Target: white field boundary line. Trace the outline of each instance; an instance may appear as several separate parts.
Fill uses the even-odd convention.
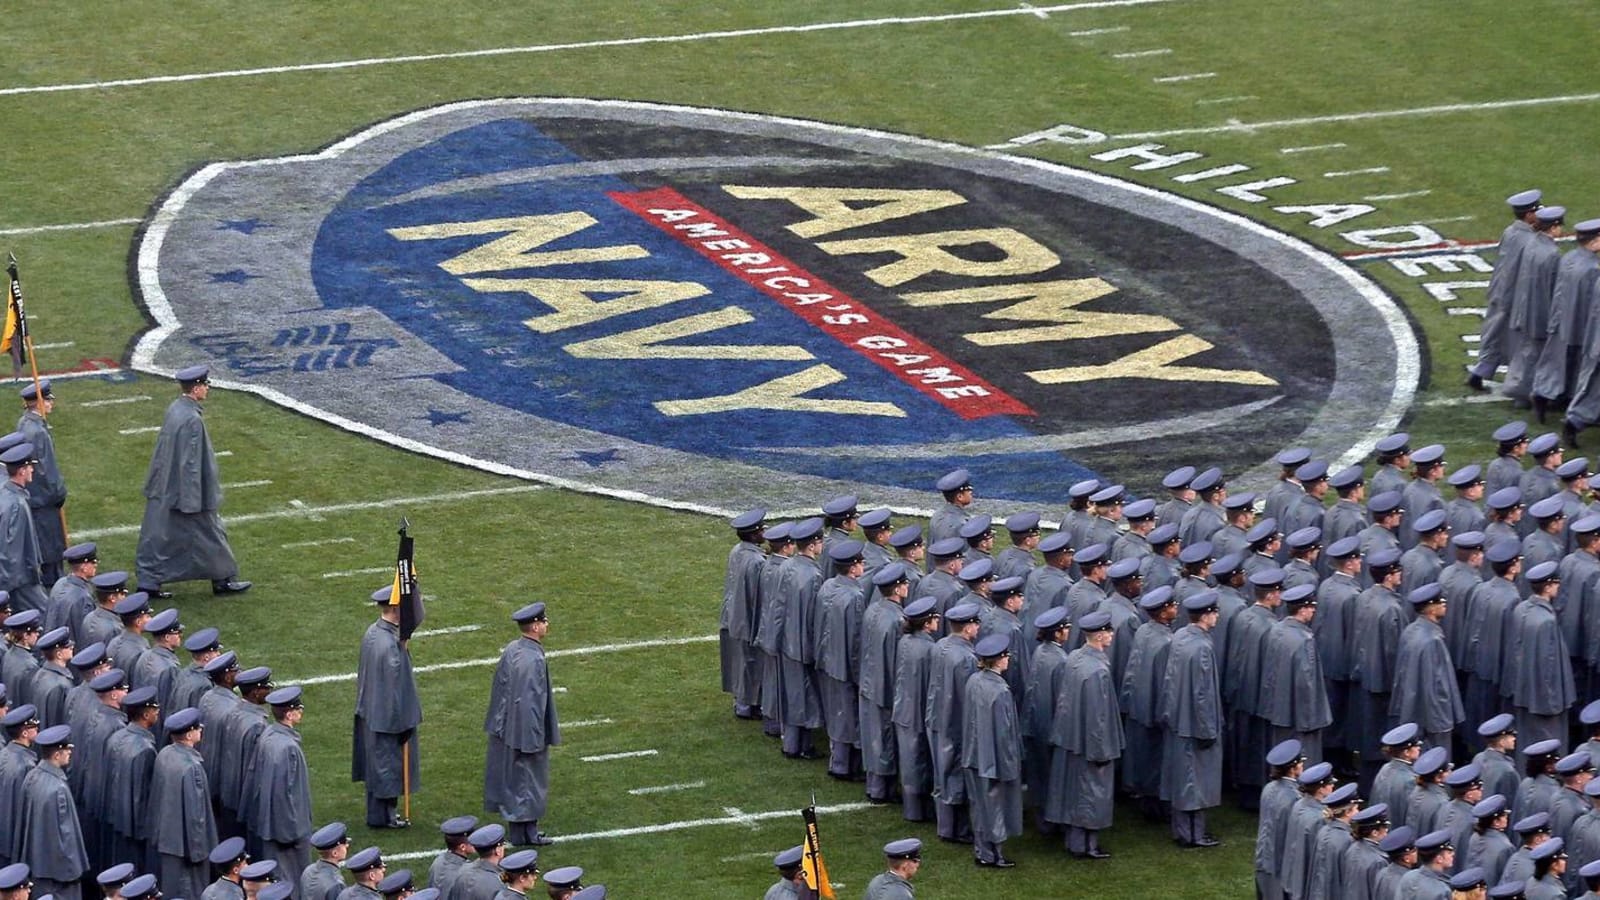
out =
[[[1178,0],[1092,0],[1035,7],[1017,7],[915,16],[886,17],[651,36],[633,37],[354,59],[93,81],[0,88],[0,96],[71,92],[305,72],[345,70],[414,63],[619,47],[690,43],[784,34],[800,34],[892,26],[929,24],[1054,13],[1172,3]]]
[[[19,236],[55,232],[83,230],[132,225],[136,225],[143,221],[141,218],[121,218],[115,219],[39,226],[17,227],[0,229],[0,236]]]
[[[303,504],[286,509],[224,517],[224,523],[228,526],[263,521],[291,518],[315,518],[328,514],[391,508],[401,506],[462,501],[506,495],[529,493],[545,489],[545,485],[519,485],[508,487],[476,490],[336,504],[315,507]],[[140,524],[129,524],[74,531],[74,536],[86,540],[94,540],[106,537],[138,533]]]
[[[715,642],[720,639],[717,634],[689,637],[651,639],[610,644],[549,650],[545,652],[546,659],[608,653]],[[419,674],[465,668],[492,666],[499,662],[499,655],[468,660],[459,660],[415,667],[412,672]],[[356,673],[352,672],[299,679],[280,679],[281,683],[305,686],[355,681]]]
[[[659,751],[655,749],[640,749],[642,750],[625,751],[585,756],[579,757],[582,762],[604,762],[624,759],[648,757],[659,755]]]
[[[671,832],[698,828],[731,825],[747,826],[768,820],[796,818],[799,813],[799,808],[793,808],[710,818],[678,821],[566,835],[551,835],[557,844],[620,838]],[[816,807],[816,812],[820,814],[853,812],[873,808],[873,804],[858,802]],[[435,849],[384,855],[386,860],[410,860],[436,857],[440,851]]]

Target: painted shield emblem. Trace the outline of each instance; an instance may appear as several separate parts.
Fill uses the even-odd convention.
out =
[[[1278,448],[1303,443],[1332,461],[1354,461],[1399,420],[1417,386],[1417,343],[1394,303],[1364,276],[1301,241],[1215,208],[1095,173],[904,136],[757,115],[609,101],[514,99],[455,104],[406,114],[309,155],[207,165],[161,201],[135,247],[140,295],[158,325],[136,345],[134,367],[159,374],[209,359],[215,380],[394,445],[495,471],[611,495],[716,511],[763,504],[798,511],[849,484],[877,505],[927,506],[933,480],[958,465],[973,469],[982,496],[1018,503],[1057,503],[1071,482],[1091,474],[1149,487],[1170,466],[1216,464],[1249,480]]]

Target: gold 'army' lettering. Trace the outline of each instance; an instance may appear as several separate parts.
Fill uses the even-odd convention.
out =
[[[710,289],[694,281],[541,277],[486,277],[511,272],[648,258],[648,250],[636,244],[546,249],[597,224],[589,213],[571,212],[390,228],[389,235],[403,242],[481,236],[496,236],[438,264],[477,293],[522,293],[549,310],[523,321],[534,332],[550,334],[704,296]],[[957,290],[910,292],[899,295],[908,305],[1004,304],[982,318],[1025,325],[970,333],[964,339],[984,348],[1182,330],[1164,316],[1079,309],[1084,304],[1116,293],[1116,288],[1100,278],[981,285]],[[832,256],[891,254],[895,258],[866,271],[866,277],[885,287],[899,287],[936,272],[972,278],[1014,278],[1043,274],[1061,263],[1055,252],[1015,229],[1005,227],[902,234],[815,242]],[[681,341],[748,324],[755,317],[736,305],[568,344],[562,349],[578,359],[643,359],[811,361],[814,354],[799,345],[686,344]],[[723,189],[740,200],[785,200],[812,217],[786,226],[795,236],[812,239],[966,203],[966,198],[948,190],[727,186]],[[814,363],[798,371],[726,395],[658,401],[653,406],[668,416],[701,415],[751,409],[897,417],[907,415],[897,404],[810,396],[847,378],[826,363]],[[1027,375],[1043,385],[1124,378],[1273,386],[1274,379],[1254,371],[1176,365],[1213,347],[1208,341],[1185,333],[1107,363],[1031,371]],[[958,255],[952,249],[979,245],[999,250],[1000,258],[978,261]]]

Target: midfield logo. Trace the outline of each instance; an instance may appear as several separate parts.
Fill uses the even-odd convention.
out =
[[[158,324],[135,348],[135,367],[162,373],[203,358],[218,364],[212,378],[399,446],[502,472],[619,496],[703,508],[808,507],[846,482],[877,502],[927,506],[933,477],[959,464],[979,472],[984,495],[1035,505],[1059,502],[1067,484],[1092,472],[1139,484],[1184,461],[1246,473],[1291,442],[1336,458],[1397,417],[1413,387],[1383,324],[1394,304],[1351,268],[1295,239],[1219,210],[1101,175],[914,138],[730,112],[587,100],[504,100],[453,104],[379,124],[314,155],[206,166],[157,208],[138,245],[140,293]]]

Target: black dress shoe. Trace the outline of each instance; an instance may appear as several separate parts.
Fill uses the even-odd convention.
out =
[[[1578,439],[1578,429],[1568,420],[1564,420],[1562,428],[1563,440],[1569,448],[1576,448],[1579,446]]]
[[[1465,383],[1471,390],[1482,392],[1488,390],[1483,383],[1482,377],[1475,373],[1469,373]]]
[[[232,579],[213,581],[213,594],[219,596],[242,593],[250,589],[252,582]]]
[[[527,846],[540,847],[549,846],[555,843],[555,841],[542,832],[539,832],[527,842]]]
[[[1015,868],[1017,864],[1013,861],[1000,855],[994,862],[990,863],[992,867],[1004,869]]]
[[[174,595],[172,592],[163,590],[159,587],[139,587],[138,590],[147,593],[150,598],[155,599],[171,599]]]
[[[1097,847],[1089,850],[1082,857],[1094,860],[1102,860],[1111,858],[1111,854],[1107,851]]]

